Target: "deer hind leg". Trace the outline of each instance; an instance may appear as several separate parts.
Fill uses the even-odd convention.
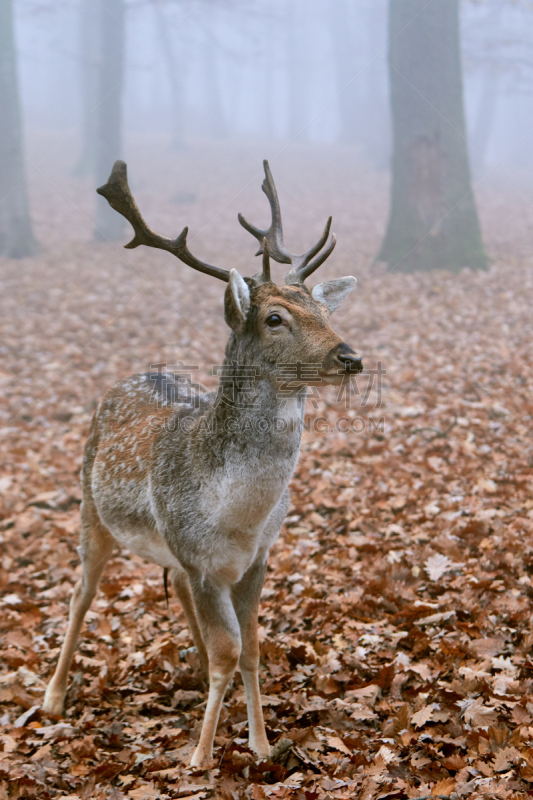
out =
[[[189,580],[187,573],[183,570],[173,569],[169,574],[177,596],[180,601],[187,619],[189,628],[200,659],[201,665],[206,677],[208,677],[209,673],[208,655],[199,624],[193,597]]]
[[[82,528],[80,552],[83,570],[81,579],[75,586],[70,605],[68,628],[55,672],[46,690],[42,708],[46,712],[58,715],[62,713],[67,687],[68,675],[84,617],[95,595],[98,582],[115,543],[111,535],[97,519],[93,524],[83,519],[85,515],[82,507]]]
[[[191,767],[209,766],[212,758],[213,742],[226,689],[237,667],[241,648],[241,641],[239,623],[233,605],[229,588],[210,579],[195,575],[190,575],[190,583],[198,620],[206,647],[209,669],[209,689],[207,705],[199,741],[191,761]]]
[[[258,673],[259,661],[258,620],[258,609],[266,568],[266,562],[258,559],[248,570],[239,583],[232,587],[232,599],[241,630],[242,647],[239,664],[245,690],[249,727],[249,746],[262,758],[269,757],[271,752],[266,734],[261,703]]]

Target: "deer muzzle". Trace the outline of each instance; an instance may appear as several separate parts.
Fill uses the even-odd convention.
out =
[[[331,350],[324,361],[323,367],[329,374],[334,373],[340,376],[362,373],[363,367],[361,357],[357,354],[345,343],[340,343]]]

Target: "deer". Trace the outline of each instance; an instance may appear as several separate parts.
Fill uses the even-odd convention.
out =
[[[301,256],[288,251],[284,245],[280,205],[268,161],[264,161],[265,178],[262,185],[271,207],[271,226],[263,231],[238,214],[241,225],[258,240],[263,269],[250,277],[200,261],[187,249],[187,226],[174,241],[153,232],[143,219],[128,185],[126,162],[116,160],[107,183],[96,191],[133,226],[134,237],[125,248],[142,245],[167,251],[193,269],[226,282],[223,314],[230,331],[218,387],[214,392],[162,372],[138,374],[117,382],[105,395],[94,413],[83,456],[80,548],[82,575],[71,596],[68,626],[56,668],[44,695],[43,710],[52,715],[62,715],[70,668],[85,615],[95,595],[105,565],[117,544],[166,570],[183,609],[208,685],[207,702],[199,738],[190,766],[208,768],[212,761],[214,739],[225,692],[239,666],[247,705],[249,747],[262,760],[271,754],[263,717],[259,681],[258,612],[269,550],[278,538],[289,507],[289,484],[299,457],[308,385],[338,385],[363,369],[361,358],[330,326],[329,318],[357,283],[354,277],[336,278],[309,288],[303,283],[329,257],[336,244],[330,217],[318,242]],[[288,365],[315,365],[296,380],[294,391],[280,393],[279,387]],[[272,282],[270,259],[290,266],[283,286]]]

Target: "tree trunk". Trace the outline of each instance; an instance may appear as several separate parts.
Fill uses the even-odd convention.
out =
[[[184,97],[184,92],[181,68],[173,46],[172,37],[168,35],[170,27],[160,4],[157,0],[152,5],[155,17],[158,37],[161,42],[161,48],[171,92],[172,118],[171,145],[173,149],[181,149],[184,145],[184,124],[185,120]]]
[[[360,116],[359,111],[361,104],[357,94],[361,78],[358,73],[354,51],[353,33],[350,24],[349,14],[350,8],[343,0],[331,3],[328,9],[328,16],[336,79],[336,87],[338,95],[339,127],[339,141],[350,144],[356,143],[360,138]]]
[[[479,176],[486,167],[488,151],[491,138],[493,132],[499,93],[500,71],[490,62],[485,65],[482,77],[479,104],[474,126],[470,136],[471,165],[474,176]],[[483,22],[483,28],[490,30],[499,30],[505,6],[498,2],[488,6],[489,10]]]
[[[366,98],[361,107],[363,133],[362,137],[369,159],[378,170],[388,169],[390,163],[391,145],[391,131],[389,101],[387,91],[387,70],[384,57],[380,55],[376,57],[376,53],[383,53],[387,43],[386,30],[387,8],[387,0],[371,0],[366,9],[366,26],[368,40],[371,46],[367,59],[373,61],[363,73]]]
[[[20,258],[33,255],[38,250],[33,235],[29,211],[23,151],[22,127],[14,37],[12,0],[0,0],[0,192],[0,254],[13,258]]]
[[[82,147],[78,162],[74,169],[74,174],[79,176],[89,174],[94,174],[96,157],[95,152],[97,135],[96,131],[97,115],[95,111],[98,105],[99,97],[99,59],[100,47],[99,36],[101,27],[100,22],[101,7],[92,0],[83,0],[80,10],[80,44],[81,58],[80,69],[82,108],[83,119],[81,128],[82,134]]]
[[[462,73],[460,52],[458,0],[434,0],[428,4],[427,0],[389,0],[389,59],[394,146],[393,151],[391,207],[387,232],[378,259],[387,262],[391,268],[406,272],[441,268],[457,272],[463,267],[486,268],[487,263],[471,183],[463,105]]]
[[[124,65],[125,13],[123,0],[100,0],[100,32],[99,36],[101,45],[98,82],[99,102],[96,111],[96,135],[95,158],[96,178],[98,187],[106,182],[115,160],[123,157],[122,128],[122,100],[124,76]],[[124,218],[112,209],[103,198],[98,198],[97,205],[95,239],[102,241],[114,241],[121,237],[124,226]]]

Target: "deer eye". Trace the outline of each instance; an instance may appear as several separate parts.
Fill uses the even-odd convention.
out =
[[[266,320],[266,324],[271,328],[276,327],[282,324],[282,319],[280,315],[275,313],[273,313],[268,316]]]

